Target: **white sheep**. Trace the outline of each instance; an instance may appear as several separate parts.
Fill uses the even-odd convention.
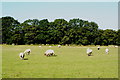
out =
[[[20,59],[22,59],[23,60],[25,56],[25,54],[21,52],[19,55]]]
[[[38,46],[41,47],[43,46]]]
[[[48,46],[51,47],[53,46]]]
[[[118,48],[118,46],[113,46],[116,48]]]
[[[28,56],[31,52],[31,49],[26,49],[24,52],[24,54],[28,54]]]
[[[107,47],[105,50],[106,55],[107,53],[108,55],[109,50]]]
[[[16,44],[12,43],[13,46]]]
[[[87,55],[90,56],[91,56],[92,52],[92,49],[89,49],[88,47],[87,51]]]
[[[97,49],[100,50],[100,46],[98,46]]]
[[[60,46],[62,45],[58,45],[58,48],[62,47]]]
[[[49,50],[46,51],[44,55],[48,56],[52,56],[54,54],[54,50],[49,49]]]

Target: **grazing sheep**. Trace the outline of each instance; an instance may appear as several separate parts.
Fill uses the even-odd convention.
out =
[[[62,47],[60,46],[62,45],[58,45],[58,48]]]
[[[100,50],[100,47],[98,45],[97,49]]]
[[[29,55],[31,53],[31,49],[27,49],[24,51],[24,55],[25,53]]]
[[[54,54],[54,50],[49,49],[49,50],[46,51],[44,55],[48,56],[52,56]]]
[[[89,49],[88,47],[87,51],[87,55],[90,56],[91,56],[92,52],[92,49]]]
[[[19,55],[20,59],[24,60],[25,54],[21,52]]]
[[[106,55],[107,53],[108,55],[109,50],[107,47],[105,50]]]

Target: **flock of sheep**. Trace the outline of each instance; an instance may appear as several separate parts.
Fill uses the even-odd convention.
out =
[[[25,51],[20,53],[19,55],[20,59],[24,60],[25,55],[29,55],[31,53],[31,49],[26,49]],[[55,56],[54,50],[50,49],[46,51],[44,55],[47,56]],[[60,46],[62,45],[58,45],[58,48],[62,47]],[[48,46],[51,47],[53,46]],[[41,47],[40,45],[39,47]]]
[[[26,49],[25,51],[20,53],[19,55],[20,59],[24,60],[25,55],[29,55],[31,53],[31,49]],[[54,50],[50,49],[48,50],[43,54],[46,56],[54,56],[55,55]],[[92,51],[92,49],[88,48],[86,53],[87,53],[88,56],[91,56],[92,54],[93,49]],[[107,47],[105,50],[106,55],[107,54],[109,53],[109,49]],[[97,49],[100,50],[100,47],[98,45]],[[62,45],[58,45],[58,48],[62,47],[60,46]],[[53,46],[48,46],[51,47]],[[117,47],[119,46],[114,46]],[[41,47],[40,45],[39,47]]]
[[[89,48],[87,50],[87,55],[90,56],[92,55],[92,52],[93,50]],[[109,50],[107,47],[105,50],[106,55],[107,53],[108,55]],[[98,45],[97,49],[100,50],[100,47]]]
[[[20,53],[19,55],[20,59],[24,60],[24,58],[27,53],[28,56],[31,52],[31,49],[26,49],[25,51]]]

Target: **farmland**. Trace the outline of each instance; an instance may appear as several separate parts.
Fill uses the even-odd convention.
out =
[[[112,46],[101,46],[101,47],[100,51],[97,50],[97,46],[63,46],[60,48],[59,48],[56,46],[49,47],[47,46],[37,47],[40,45],[14,45],[16,46],[10,45],[2,45],[2,77],[5,78],[118,78],[118,48],[116,48]],[[27,60],[21,60],[19,57],[19,53],[24,51],[26,49],[31,49],[32,51],[30,55],[26,55],[25,58]],[[57,56],[53,56],[49,57],[45,56],[44,53],[44,52],[49,49],[53,49],[54,51]],[[93,55],[91,56],[87,56],[86,54],[86,50],[88,47],[92,49],[93,51]],[[105,49],[108,48],[109,50],[109,54],[105,54]]]

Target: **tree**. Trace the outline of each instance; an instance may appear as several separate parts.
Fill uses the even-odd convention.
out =
[[[94,43],[96,45],[102,45],[103,40],[103,36],[102,35],[104,31],[104,30],[99,29],[96,36]]]
[[[42,19],[44,20],[39,21],[39,24],[36,31],[37,31],[37,34],[35,38],[37,43],[42,44],[48,44],[49,42],[49,21],[46,19]]]
[[[2,19],[0,17],[0,44],[2,44]]]
[[[38,25],[39,27],[39,20],[36,19],[30,20],[31,19],[27,20],[20,25],[23,27],[24,37],[25,44],[35,44],[36,42],[37,30],[36,32]]]
[[[117,34],[116,44],[119,45],[120,45],[120,29],[118,29]]]
[[[37,19],[29,19],[25,21],[22,23],[20,23],[12,17],[6,16],[8,17],[4,17],[0,18],[1,21],[2,19],[2,27],[0,27],[0,30],[2,30],[2,34],[0,31],[0,38],[1,36],[3,38],[2,42],[8,44],[13,44],[11,43],[18,44],[64,44],[62,45],[68,44],[85,45],[120,45],[120,41],[118,36],[120,36],[120,30],[116,31],[109,29],[104,30],[100,29],[97,28],[99,27],[95,22],[91,22],[83,20],[78,18],[79,19],[70,19],[68,23],[65,19],[56,19],[52,22],[50,22],[46,19],[40,20],[40,21]]]
[[[53,38],[55,39],[53,39],[55,42],[55,44],[64,44],[63,39],[64,38],[65,40],[64,36],[67,34],[68,28],[68,22],[66,20],[62,19],[56,19],[52,24],[51,22],[51,26],[50,26],[52,30],[52,33],[54,33]]]
[[[13,34],[14,36],[14,31],[18,26],[19,28],[20,23],[12,17],[6,16],[8,17],[2,17],[2,43],[12,44],[13,43],[12,38]],[[16,37],[17,37],[17,36],[16,35]]]
[[[105,45],[109,45],[116,44],[116,35],[117,35],[115,31],[110,29],[106,29],[106,31],[105,29],[101,36],[103,37],[103,44]]]

